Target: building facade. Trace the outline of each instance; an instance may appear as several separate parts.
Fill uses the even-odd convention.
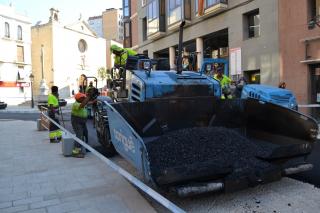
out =
[[[146,4],[146,0],[139,2],[139,0],[123,0],[123,15],[124,35],[124,39],[123,44],[126,48],[130,47],[133,49],[137,50],[139,46],[139,37],[138,22],[139,24],[138,17],[138,8],[140,11],[140,8]]]
[[[69,25],[64,25],[60,23],[58,10],[52,8],[50,11],[50,18],[48,23],[34,26],[32,28],[32,51],[33,73],[35,77],[34,92],[35,95],[39,95],[40,82],[44,78],[49,88],[53,85],[59,86],[60,97],[63,98],[69,97],[78,91],[79,87],[80,76],[83,74],[87,76],[97,76],[98,68],[106,66],[106,43],[105,39],[99,37],[93,32],[85,21],[80,20],[73,24]]]
[[[246,76],[251,83],[260,83],[277,85],[279,82],[279,45],[278,22],[278,0],[270,0],[266,1],[262,0],[202,0],[202,5],[196,0],[150,0],[147,2],[143,1],[138,4],[138,11],[139,51],[147,54],[151,57],[169,57],[170,67],[175,69],[175,62],[177,50],[179,25],[182,19],[186,21],[186,25],[184,28],[184,54],[190,57],[192,60],[194,70],[199,70],[204,58],[224,58],[229,60],[230,74],[233,78],[237,78],[242,75]]]
[[[88,22],[88,23],[90,27],[97,35],[98,36],[102,38],[104,37],[103,32],[103,22],[102,15],[101,16],[97,16],[89,17]]]
[[[320,103],[320,21],[320,0],[205,0],[123,0],[124,22],[125,30],[124,43],[125,47],[134,47],[141,53],[148,54],[151,58],[166,57],[170,59],[170,67],[174,70],[177,53],[179,26],[181,20],[185,20],[183,46],[184,54],[193,59],[193,70],[200,70],[203,59],[208,58],[223,58],[228,60],[229,66],[229,74],[235,79],[243,75],[251,83],[257,83],[273,85],[277,86],[281,81],[285,81],[288,89],[292,90],[297,97],[299,104]],[[139,23],[133,25],[136,16]],[[138,33],[132,29],[138,28]],[[132,42],[137,38],[138,42]]]
[[[0,75],[0,100],[7,102],[9,104],[19,104],[31,99],[31,90],[29,77],[32,69],[31,62],[31,23],[29,18],[23,15],[17,13],[13,7],[2,6],[0,4]]]
[[[123,41],[123,13],[121,7],[120,9],[110,8],[111,9],[106,9],[102,14],[102,20],[103,26],[102,26],[104,38],[108,40],[114,40],[114,41],[122,43]]]
[[[320,104],[320,26],[319,22],[320,8],[320,0],[279,0],[279,9],[282,13],[279,13],[280,47],[280,79],[286,82],[288,88],[293,90],[298,98],[299,104]],[[314,108],[311,113],[315,116],[319,118],[320,113],[319,108]]]

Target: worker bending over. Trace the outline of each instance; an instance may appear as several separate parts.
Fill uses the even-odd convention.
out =
[[[90,100],[90,93],[88,96],[85,94],[81,93],[77,93],[75,96],[75,101],[72,106],[71,117],[71,123],[74,131],[77,137],[87,143],[88,143],[88,130],[86,125],[87,119],[87,111],[85,107]],[[75,146],[71,154],[75,157],[83,158],[86,152],[84,147],[77,143],[75,143]]]
[[[59,100],[58,87],[56,86],[52,86],[51,89],[51,94],[48,95],[48,99],[47,103],[48,107],[48,116],[57,123],[60,124],[59,120],[55,117],[55,114],[59,114]],[[58,143],[61,141],[62,137],[62,132],[54,123],[50,122],[49,127],[49,138],[51,143]]]
[[[214,76],[214,79],[220,82],[220,84],[222,92],[221,99],[232,99],[232,93],[230,87],[231,82],[232,82],[230,78],[222,73],[224,73],[222,66],[217,68],[217,72]]]
[[[112,45],[110,49],[113,54],[115,55],[114,58],[114,67],[118,68],[123,67],[126,63],[127,58],[128,60],[128,56],[132,56],[137,55],[137,52],[129,48],[122,48],[116,45]]]

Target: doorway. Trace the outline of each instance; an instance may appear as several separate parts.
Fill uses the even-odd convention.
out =
[[[310,81],[311,85],[310,88],[311,90],[309,100],[310,100],[310,104],[320,104],[320,64],[312,64],[314,65],[310,65],[309,70],[310,68]],[[311,108],[311,114],[315,119],[320,120],[320,107],[314,107],[316,108]]]

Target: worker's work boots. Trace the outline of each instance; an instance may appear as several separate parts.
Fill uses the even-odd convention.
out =
[[[60,137],[56,137],[52,139],[50,139],[50,143],[57,143],[61,142],[62,138]]]
[[[72,152],[72,156],[78,158],[84,158],[85,154],[82,152],[81,148],[79,148],[75,147]]]

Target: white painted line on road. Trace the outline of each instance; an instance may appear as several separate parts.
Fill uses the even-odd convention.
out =
[[[136,186],[165,207],[172,212],[177,213],[185,213],[185,211],[180,208],[157,192],[133,176],[125,170],[120,167],[104,156],[80,139],[78,138],[63,127],[50,118],[44,113],[42,111],[42,115],[44,116],[72,138],[87,149],[91,151],[92,155],[93,154],[104,162],[124,177],[130,182]]]

